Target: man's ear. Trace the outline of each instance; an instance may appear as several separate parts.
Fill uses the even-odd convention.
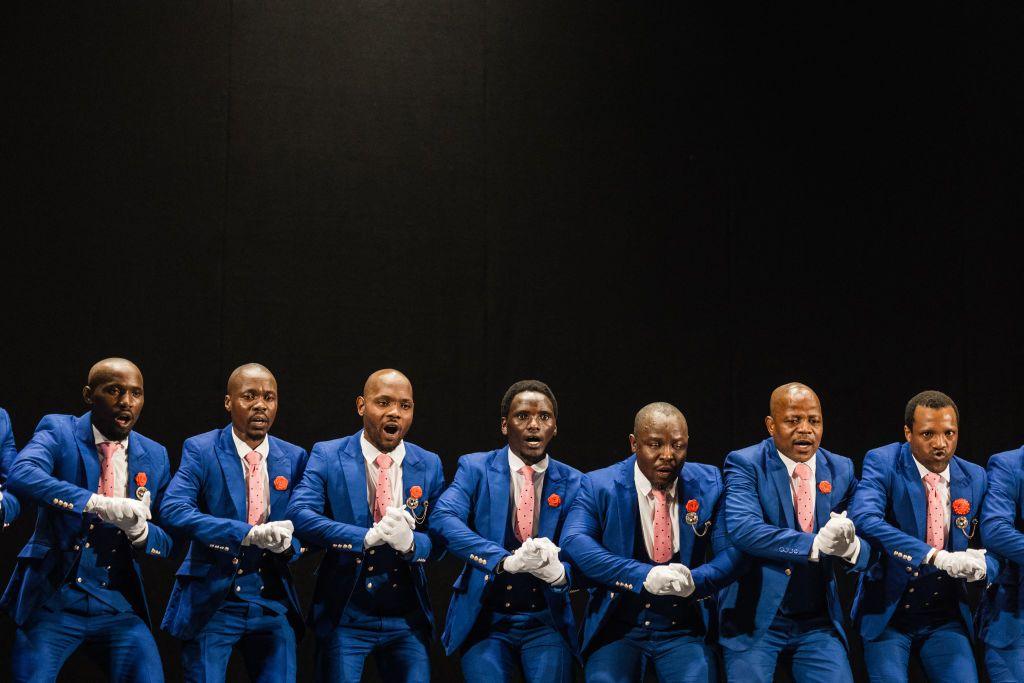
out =
[[[905,425],[904,424],[904,428],[905,438],[908,443],[911,440],[912,432],[910,428]]]
[[[765,416],[765,425],[770,436],[774,437],[775,433],[775,422],[771,415]]]
[[[629,436],[630,447],[633,454],[637,454],[637,441],[635,435],[631,433]]]
[[[364,416],[366,407],[366,402],[363,396],[356,397],[356,407],[358,416]]]
[[[89,385],[85,385],[82,390],[83,399],[86,404],[91,406],[93,402],[92,395],[92,389]]]
[[[507,417],[502,417],[500,423],[500,427],[502,435],[507,436],[508,434]]]
[[[224,400],[224,406],[226,411],[230,413],[231,409],[231,399],[230,395],[225,395]]]

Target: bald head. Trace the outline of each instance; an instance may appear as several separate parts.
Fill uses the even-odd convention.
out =
[[[365,381],[363,389],[363,396],[367,396],[376,393],[382,383],[386,384],[403,383],[408,386],[410,393],[412,388],[410,380],[400,371],[393,369],[382,369],[372,373]]]
[[[682,413],[673,405],[663,402],[655,402],[645,406],[635,415],[633,432],[629,437],[631,449],[636,456],[636,466],[656,490],[668,490],[679,475],[685,462],[689,439],[687,423]]]
[[[254,449],[264,442],[275,420],[278,407],[278,390],[276,378],[265,366],[255,363],[248,363],[238,367],[230,375],[227,384],[227,393],[224,399],[225,410],[230,414],[234,434],[250,447]]]
[[[773,390],[770,401],[770,413],[765,419],[765,424],[779,451],[785,456],[796,462],[806,462],[815,454],[819,446],[823,431],[823,420],[820,402],[814,391],[802,383],[792,382],[783,385]]]
[[[90,407],[92,424],[109,440],[120,441],[127,437],[137,421],[144,403],[144,391],[142,373],[134,363],[122,358],[107,358],[96,363],[90,369],[87,382],[82,391],[83,400]]]
[[[112,377],[126,372],[137,374],[141,380],[142,374],[139,368],[132,362],[123,358],[113,357],[101,360],[96,363],[90,368],[87,380],[87,384],[94,387],[108,380]]]
[[[363,419],[363,436],[382,453],[388,453],[395,449],[401,442],[412,423],[414,407],[412,386],[410,380],[400,371],[393,369],[382,369],[371,374],[364,383],[363,394],[356,399],[357,412]]]
[[[816,394],[811,388],[804,384],[797,382],[791,382],[778,387],[771,393],[769,415],[776,415],[777,411],[784,408],[794,401],[799,401],[806,397],[811,399],[820,406],[820,402]]]
[[[247,363],[236,368],[229,376],[227,384],[227,392],[229,395],[236,391],[241,383],[244,383],[245,378],[256,377],[269,378],[274,384],[276,389],[276,379],[269,369],[262,365],[257,363]]]
[[[643,431],[649,430],[655,422],[668,418],[677,418],[684,430],[688,427],[684,416],[680,410],[671,404],[664,402],[655,402],[647,405],[640,409],[635,416],[633,428],[633,434],[638,435]]]

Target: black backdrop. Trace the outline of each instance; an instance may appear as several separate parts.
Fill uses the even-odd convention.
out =
[[[718,464],[728,450],[762,438],[768,393],[780,382],[799,378],[817,388],[826,410],[825,446],[858,460],[869,447],[899,439],[903,402],[921,388],[940,388],[955,396],[962,411],[961,454],[977,462],[1024,439],[1020,248],[1024,94],[1020,45],[1024,9],[1018,6],[927,7],[897,15],[891,7],[766,7],[731,10],[707,4],[476,2],[6,3],[2,10],[8,74],[4,152],[8,191],[1,248],[4,288],[1,404],[11,412],[20,446],[45,412],[82,412],[79,391],[90,363],[109,354],[135,359],[146,374],[147,403],[138,429],[168,446],[175,467],[182,439],[225,423],[221,402],[226,374],[242,361],[259,360],[277,373],[283,399],[275,434],[305,446],[358,429],[353,400],[370,370],[395,365],[413,379],[418,410],[410,439],[442,454],[449,478],[460,453],[499,446],[498,401],[507,384],[525,377],[543,378],[556,390],[562,411],[553,454],[586,471],[622,458],[633,412],[649,400],[671,400],[690,418],[692,459]],[[159,622],[176,563],[145,563],[153,616]],[[1,538],[0,574],[7,575],[33,523],[28,513]],[[433,569],[433,598],[442,615],[456,566],[449,558]],[[180,677],[177,643],[158,635],[170,681]],[[308,557],[297,568],[302,595],[309,599],[314,562]],[[437,648],[435,678],[447,681],[458,669]],[[96,668],[79,655],[74,680],[93,680]],[[312,641],[303,642],[300,674],[310,674]],[[0,642],[10,643],[14,627],[3,619]],[[10,646],[0,645],[0,664],[6,672]]]

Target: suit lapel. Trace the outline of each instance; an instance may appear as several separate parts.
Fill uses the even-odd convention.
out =
[[[95,439],[92,429],[91,414],[87,413],[76,419],[76,433],[80,458],[82,462],[86,480],[85,487],[89,492],[97,492],[99,482],[99,466],[98,455],[95,443]]]
[[[777,499],[786,520],[787,528],[796,529],[794,512],[793,497],[787,468],[776,451],[773,440],[769,439],[768,444],[763,455],[766,461],[765,466],[770,479],[776,491]]]
[[[677,511],[679,531],[679,551],[680,563],[690,567],[694,541],[696,537],[694,528],[685,522],[687,512],[686,507],[687,502],[692,499],[698,502],[698,522],[696,526],[699,531],[703,522],[699,520],[704,514],[705,508],[703,498],[703,493],[700,489],[699,482],[693,478],[686,466],[684,465],[682,475],[679,479],[677,487]]]
[[[243,467],[231,434],[232,427],[229,425],[222,430],[215,449],[228,491],[236,511],[236,519],[244,522],[248,519],[247,496]]]
[[[489,496],[489,525],[487,538],[497,543],[503,543],[507,526],[510,503],[510,470],[508,460],[508,446],[493,454],[488,468],[487,477]]]
[[[977,514],[976,503],[972,491],[970,478],[955,457],[951,461],[949,469],[950,479],[950,504],[961,498],[971,505],[968,515],[959,515],[951,510],[949,536],[949,548],[953,551],[962,551],[967,549],[969,540],[964,532],[970,533],[972,529],[970,523]],[[963,531],[956,526],[957,517],[964,517],[969,525]]]
[[[832,508],[831,499],[832,493],[822,493],[820,485],[822,481],[832,483],[833,474],[829,463],[823,451],[819,449],[816,456],[815,477],[815,489],[812,493],[815,501],[815,516],[817,525],[816,529],[819,530],[825,526],[829,520]]]
[[[904,443],[901,447],[899,458],[902,472],[903,485],[905,489],[904,503],[896,512],[900,519],[901,525],[906,524],[909,519],[915,526],[915,537],[926,540],[926,502],[923,482],[908,444]],[[905,504],[909,501],[909,506]]]
[[[350,440],[347,447],[338,453],[351,507],[353,523],[366,527],[371,525],[371,519],[368,501],[368,492],[366,474],[366,466],[360,443],[362,430]]]
[[[141,498],[135,494],[139,486],[140,474],[144,475],[145,485],[148,489],[155,484],[149,479],[153,475],[151,458],[148,452],[144,449],[136,435],[132,434],[128,437],[126,497],[138,500]]]
[[[622,463],[616,481],[616,518],[619,534],[619,548],[608,548],[617,552],[624,557],[633,557],[638,509],[637,493],[634,475],[635,455]],[[605,534],[606,546],[615,534]]]
[[[410,498],[410,490],[417,485],[425,494],[428,488],[425,484],[425,468],[423,458],[418,454],[414,452],[406,444],[406,454],[402,463],[402,483],[403,489],[400,493],[400,499],[393,503],[399,507],[405,506],[413,516],[424,514],[420,508],[424,503],[433,504],[422,498],[418,500],[416,509],[410,509],[407,503]]]
[[[555,535],[559,518],[559,508],[550,506],[547,502],[552,495],[557,495],[560,499],[565,500],[565,481],[557,463],[549,457],[549,464],[545,474],[542,492],[543,496],[534,503],[541,506],[539,518],[539,527],[534,535],[538,537],[545,537],[555,542]]]
[[[269,450],[267,460],[267,470],[270,493],[269,497],[270,505],[270,520],[277,520],[284,519],[288,501],[288,488],[294,484],[290,479],[290,464],[288,459],[281,448],[271,439],[269,443]],[[277,489],[276,482],[279,477],[285,480],[285,487],[282,491]]]

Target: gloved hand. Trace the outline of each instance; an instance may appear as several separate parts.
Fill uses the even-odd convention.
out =
[[[253,545],[274,552],[282,552],[278,548],[286,549],[291,540],[292,530],[278,522],[269,522],[253,526],[243,541],[241,545]]]
[[[97,514],[101,520],[115,525],[125,530],[138,523],[138,521],[151,519],[151,514],[148,503],[126,498],[109,497],[96,494],[92,494],[83,511]]]
[[[695,586],[689,568],[679,563],[673,563],[668,565],[654,566],[648,575],[643,585],[648,592],[654,595],[678,595],[685,598],[694,592]]]
[[[411,530],[415,530],[416,521],[408,511],[403,508],[393,507],[388,507],[386,511],[385,517],[393,518],[397,521],[404,521]]]
[[[817,549],[819,553],[845,558],[852,556],[859,543],[857,537],[854,523],[847,518],[847,514],[844,510],[840,515],[831,511],[829,521],[820,529],[813,542],[813,548]]]
[[[267,522],[265,526],[271,527],[279,539],[277,543],[273,543],[273,536],[271,536],[271,542],[266,549],[274,553],[284,553],[290,549],[294,530],[294,526],[291,520],[280,520],[280,521]]]
[[[951,552],[939,549],[932,560],[932,564],[937,568],[945,572],[953,578],[962,578],[969,579],[978,572],[977,556],[964,551]],[[982,557],[981,564],[981,572],[984,577],[984,561]]]
[[[145,507],[145,518],[137,517],[132,525],[125,527],[121,527],[124,531],[126,535],[132,543],[139,543],[148,536],[148,525],[147,520],[151,518],[151,493],[147,490],[142,499],[138,503]],[[130,499],[123,499],[131,503],[137,502]]]
[[[381,527],[381,522],[377,522],[368,530],[364,538],[364,549],[368,549],[377,546],[386,544]]]
[[[970,569],[970,574],[967,578],[968,582],[978,581],[986,578],[987,570],[985,558],[986,549],[967,549],[965,552],[969,557],[972,562]]]
[[[533,575],[551,585],[559,585],[565,582],[565,570],[564,566],[559,558],[560,548],[544,537],[527,540],[524,546],[530,544],[526,552],[529,556],[540,556],[542,565],[530,571]]]
[[[533,540],[528,538],[523,544],[510,555],[505,557],[502,563],[502,568],[504,572],[513,573],[531,572],[539,568],[544,562],[544,558],[537,548],[530,542]]]
[[[405,517],[408,513],[398,508],[389,507],[385,515],[379,523],[383,540],[401,554],[410,553],[414,547],[413,528]]]

